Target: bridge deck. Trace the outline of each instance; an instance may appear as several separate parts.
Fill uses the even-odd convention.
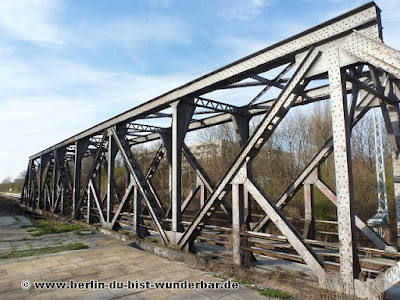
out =
[[[28,290],[21,289],[21,280],[28,280],[32,283],[41,281],[52,282],[56,281],[65,282],[72,280],[79,282],[94,280],[109,282],[113,280],[122,282],[139,280],[157,282],[180,281],[187,280],[193,282],[203,280],[207,282],[222,281],[222,279],[212,277],[203,271],[191,268],[182,263],[174,262],[134,248],[123,242],[102,234],[86,235],[78,236],[71,233],[50,234],[39,238],[34,238],[19,226],[30,224],[30,219],[20,214],[15,216],[16,212],[22,212],[17,208],[10,211],[11,207],[15,208],[15,202],[0,196],[0,209],[2,213],[0,217],[0,235],[1,239],[0,254],[9,251],[12,246],[17,250],[25,250],[30,245],[37,244],[41,247],[53,246],[55,240],[61,241],[67,239],[81,242],[90,247],[87,249],[13,259],[0,260],[0,299],[87,299],[120,299],[124,297],[131,299],[196,299],[204,298],[214,299],[226,296],[234,299],[239,296],[248,299],[267,299],[256,291],[243,287],[238,291],[230,290],[223,291],[158,290],[97,290],[36,290],[32,288]]]

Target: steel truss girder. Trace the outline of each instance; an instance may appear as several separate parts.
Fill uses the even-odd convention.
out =
[[[161,111],[168,107],[173,102],[189,97],[198,97],[210,91],[223,87],[250,77],[250,76],[267,71],[277,66],[286,64],[292,62],[297,53],[305,51],[312,46],[320,45],[330,41],[330,42],[350,34],[356,29],[373,28],[377,25],[380,26],[379,12],[373,1],[338,17],[321,24],[293,37],[264,49],[252,55],[226,66],[189,83],[181,87],[171,91],[139,106],[91,128],[81,133],[30,157],[30,159],[34,159],[57,148],[73,144],[77,140],[99,134],[106,129],[124,122],[130,122],[135,120]]]
[[[311,247],[304,242],[303,238],[297,230],[287,219],[283,214],[276,206],[274,202],[269,199],[262,189],[256,185],[257,184],[250,179],[246,179],[245,184],[246,188],[266,213],[270,215],[271,219],[276,226],[282,233],[296,250],[306,263],[317,276],[321,284],[325,285],[325,275],[324,264]]]
[[[358,86],[358,88],[359,88],[373,95],[379,99],[384,101],[388,103],[394,103],[394,100],[384,95],[383,91],[378,90],[380,89],[373,88],[366,84],[362,82],[358,79],[353,76],[346,74],[345,76],[347,80],[351,81],[354,84]]]
[[[214,185],[209,177],[198,161],[185,143],[183,143],[182,152],[189,163],[195,171],[198,177],[203,184],[210,193],[213,193]],[[190,195],[186,199],[182,205],[182,211],[185,210],[192,197],[194,196],[200,187],[199,183],[197,183],[195,188],[192,190]],[[229,207],[225,203],[221,203],[220,206],[221,210],[227,215],[230,220],[231,218],[231,212]]]
[[[295,63],[291,63],[283,69],[272,81],[268,82],[266,87],[251,100],[248,105],[251,106],[255,104],[271,87],[275,85],[281,83],[279,82],[283,77],[283,76],[293,68],[294,64]]]
[[[386,45],[376,38],[368,35],[359,31],[355,31],[350,37],[348,42],[343,48],[343,50],[370,64],[391,74],[398,79],[400,79],[400,52]]]
[[[107,223],[106,219],[104,215],[104,206],[102,202],[103,201],[99,201],[98,194],[93,184],[93,180],[89,180],[88,187],[88,192],[87,190],[88,197],[87,202],[88,200],[88,205],[87,218],[89,221],[90,217],[90,210],[91,204],[90,206],[91,201],[90,196],[93,196],[100,218],[100,222],[101,220],[102,224],[106,224]]]
[[[345,78],[343,69],[340,68],[339,51],[339,47],[332,47],[329,51],[331,62],[328,73],[331,93],[332,109],[332,118],[333,138],[335,165],[335,172],[337,196],[337,212],[338,222],[340,265],[340,271],[344,292],[347,294],[355,294],[354,278],[357,278],[360,271],[360,267],[358,257],[355,227],[354,206],[354,195],[352,179],[352,172],[350,142],[350,133],[352,120],[348,120],[350,115],[347,108],[347,101],[344,91],[344,86]]]
[[[44,161],[43,162],[43,167],[47,167],[46,172],[44,178],[44,180],[40,188],[41,189],[40,194],[44,196],[44,191],[46,186],[49,184],[51,176],[53,169],[53,163],[54,163],[50,156],[49,158],[48,156],[47,163],[46,165]],[[45,200],[44,207],[47,207],[45,206],[46,202],[46,198]]]
[[[301,188],[306,180],[312,175],[312,172],[316,171],[325,161],[333,151],[333,137],[327,140],[322,148],[321,148],[310,162],[292,183],[288,187],[275,204],[281,211],[293,198]],[[373,230],[360,219],[356,215],[356,226],[380,249],[384,249],[390,251],[394,251],[393,247],[389,245]],[[371,103],[374,99],[374,95],[366,94],[360,101],[358,105],[354,109],[352,113],[353,116],[352,127],[354,127],[368,111]],[[258,232],[268,225],[270,218],[267,214],[253,226],[252,230]],[[315,186],[323,188],[324,193],[336,206],[336,202],[333,197],[321,184]]]
[[[87,195],[87,190],[91,181],[97,176],[101,176],[98,173],[102,163],[105,156],[106,150],[108,146],[107,133],[105,131],[101,140],[98,145],[90,170],[81,194],[79,198],[79,201],[76,208],[76,215],[74,216],[78,217],[79,211],[80,208],[83,203],[84,200],[88,194]]]
[[[232,113],[221,113],[221,114],[200,120],[194,120],[189,124],[188,131],[189,132],[213,126],[227,123],[232,121]],[[309,89],[304,91],[303,95],[306,95],[306,97],[302,96],[297,96],[294,106],[300,105],[304,104],[309,103],[309,100],[304,100],[312,98],[316,101],[325,100],[329,98],[329,85],[322,85],[324,86]],[[255,104],[248,109],[247,115],[252,116],[257,116],[265,114],[270,108],[277,99],[272,99],[266,101]],[[131,145],[135,145],[143,143],[160,139],[160,134],[156,133],[152,133],[145,136],[142,136],[132,139],[129,141]],[[346,87],[348,92],[351,92],[351,86],[349,83]]]
[[[208,99],[204,97],[198,97],[194,99],[194,104],[198,107],[206,108],[210,109],[214,111],[220,112],[239,113],[240,109],[239,107],[221,102],[219,101]]]
[[[134,189],[135,183],[132,181],[131,181],[126,189],[126,190],[113,217],[110,223],[110,228],[113,228],[114,226],[114,225],[119,218],[124,206],[125,206],[127,200],[128,200],[132,193]]]
[[[164,145],[161,145],[157,151],[150,165],[146,174],[146,179],[148,179],[150,180],[154,175],[164,156],[166,152],[166,149]]]
[[[373,231],[351,212],[351,184],[347,188],[345,198],[341,192],[337,196],[319,179],[310,183],[309,173],[317,169],[310,164],[288,189],[288,195],[274,204],[263,191],[243,172],[245,164],[253,159],[290,108],[329,98],[343,98],[351,93],[353,97],[350,114],[341,110],[346,110],[343,104],[334,111],[342,116],[336,121],[343,125],[343,115],[348,119],[346,137],[334,138],[348,144],[350,129],[370,107],[381,106],[393,152],[397,212],[400,216],[400,204],[399,129],[398,87],[400,70],[399,53],[381,42],[381,28],[379,10],[373,2],[363,6],[213,72],[91,128],[43,151],[31,156],[23,190],[23,201],[31,201],[34,206],[37,190],[39,205],[43,196],[45,206],[50,202],[52,211],[59,200],[63,200],[64,190],[74,190],[73,196],[77,208],[75,215],[79,214],[79,209],[87,198],[89,218],[92,199],[99,211],[103,224],[114,226],[125,207],[127,199],[133,194],[135,198],[135,225],[138,233],[140,204],[139,195],[143,197],[164,244],[176,244],[181,249],[190,243],[211,217],[233,185],[237,191],[244,187],[248,189],[259,204],[270,214],[274,216],[273,220],[320,279],[324,282],[323,264],[280,211],[307,180],[307,184],[315,186],[322,190],[333,203],[339,202],[339,210],[345,206],[345,214],[350,220],[350,226],[339,225],[346,231],[355,229],[354,223],[380,248],[389,248],[385,242],[375,238]],[[183,234],[172,235],[166,231],[165,216],[157,203],[157,196],[149,181],[164,154],[156,156],[146,176],[142,172],[129,146],[171,136],[169,160],[175,168],[173,190],[176,196],[179,185],[178,155],[185,154],[184,136],[187,132],[233,121],[232,115],[245,118],[265,114],[263,121],[252,136],[248,139],[233,165],[215,188],[207,178],[205,172],[194,163],[190,163],[190,154],[185,157],[196,171],[203,192],[207,190],[212,194]],[[104,216],[104,206],[94,179],[98,180],[108,147],[107,132],[112,132],[108,139],[115,142],[133,179],[129,183],[114,215],[110,215],[112,207],[109,200],[108,216]],[[244,87],[262,85],[262,91],[244,108],[204,98],[205,94],[219,89]],[[66,162],[75,156],[75,173],[79,168],[76,163],[80,161],[76,141],[90,140],[83,156],[95,154],[88,178],[81,194],[79,194],[79,179],[68,180],[68,167],[62,170]],[[178,132],[176,119],[173,114],[161,112],[171,107],[179,103],[207,108],[216,115],[196,121],[192,115],[184,122],[184,128]],[[358,283],[354,277],[357,266],[356,259],[351,263],[342,263],[342,267],[353,267],[353,272],[342,272],[342,279],[346,286],[346,292],[353,293]],[[39,187],[36,181],[35,160],[65,150],[65,154],[62,162],[55,156],[43,175],[46,163],[41,163],[39,173]],[[173,125],[169,128],[133,123],[141,118],[173,118]],[[333,79],[340,69],[341,85],[322,85],[305,91],[308,82],[328,79],[327,74]],[[333,140],[330,140],[311,163],[318,167],[332,151]],[[173,231],[177,231],[179,216],[191,198],[189,194],[186,202],[179,206],[181,200],[176,197],[174,214]],[[334,66],[326,57],[332,47],[340,47],[342,62]],[[258,101],[272,86],[283,90],[278,98],[258,103]],[[363,101],[356,107],[355,100],[359,91],[377,98],[373,103]],[[382,72],[375,72],[371,66],[390,74],[387,85],[381,87],[377,84]],[[263,78],[261,74],[278,67],[284,68],[274,79]],[[294,64],[298,70],[288,79],[283,77]],[[360,64],[368,63],[371,73],[366,75],[362,71]],[[235,198],[235,219],[241,213],[237,208],[240,197]],[[341,73],[342,69],[349,66],[353,71],[349,74]],[[319,50],[323,55],[314,66]],[[349,162],[342,158],[345,168],[349,168]],[[354,244],[341,243],[354,250]],[[105,169],[109,171],[113,165],[112,160],[108,160],[110,167]],[[344,258],[354,259],[347,252]],[[262,82],[247,82],[252,78]],[[53,189],[49,186],[53,174]],[[114,194],[109,192],[105,195],[110,198]],[[351,179],[350,170],[345,177]],[[314,53],[307,51],[315,47]],[[344,78],[350,82],[344,85]],[[192,192],[198,192],[198,186]]]
[[[27,188],[27,197],[22,199],[26,205],[33,207],[36,200],[37,193],[38,187],[36,177],[36,169],[34,161],[30,161],[28,165],[27,176],[28,181]]]
[[[142,124],[134,123],[128,123],[126,129],[127,127],[127,133],[140,132],[153,132],[160,133],[168,131],[166,130],[168,129],[156,126]]]
[[[167,215],[164,210],[163,206],[155,189],[154,188],[151,180],[158,168],[163,158],[167,151],[165,145],[160,145],[160,146],[155,155],[152,161],[149,166],[145,176],[146,181],[160,210],[162,210],[165,216],[166,215]],[[144,205],[139,212],[140,215],[142,215],[146,207]],[[137,190],[133,192],[137,195]]]
[[[247,157],[254,158],[265,142],[270,137],[277,126],[293,104],[296,98],[292,95],[293,90],[298,88],[301,81],[318,58],[320,53],[310,50],[297,70],[280,95],[277,100],[268,112],[256,130],[247,142],[231,167],[210,196],[206,204],[198,213],[179,241],[179,247],[183,248],[189,240],[194,238],[196,234],[202,226],[201,222],[205,223],[209,219],[215,211],[216,207],[219,206],[227,191],[228,184],[246,161]]]
[[[75,142],[74,168],[73,188],[72,195],[72,211],[71,213],[74,218],[76,214],[76,206],[79,200],[81,184],[81,175],[82,161],[86,152],[88,149],[89,145],[89,141],[86,139],[82,139],[82,140]]]
[[[280,89],[283,89],[284,87],[284,85],[276,82],[277,81],[271,80],[270,80],[259,75],[254,75],[250,77],[261,82],[265,83],[267,85],[272,87],[272,86],[276,87]]]
[[[167,236],[162,225],[162,219],[165,219],[165,216],[163,212],[160,208],[156,206],[154,198],[153,200],[153,195],[143,173],[132,152],[124,136],[118,134],[115,128],[111,128],[112,135],[124,159],[126,165],[129,170],[130,174],[134,179],[139,190],[149,210],[151,216],[154,222],[164,244],[168,244],[169,241]]]
[[[72,198],[72,176],[68,165],[68,161],[66,158],[66,148],[62,148],[54,151],[53,156],[53,163],[52,168],[49,166],[52,172],[47,173],[48,178],[46,178],[47,184],[52,176],[53,180],[53,188],[51,200],[50,205],[50,209],[53,213],[59,208],[61,214],[64,214],[65,203],[70,201]]]
[[[37,207],[40,208],[41,208],[41,203],[43,196],[43,175],[46,167],[51,159],[50,159],[49,155],[45,155],[40,158],[39,174],[38,191],[38,196]]]

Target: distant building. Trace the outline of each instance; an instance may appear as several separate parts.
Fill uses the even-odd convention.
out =
[[[208,158],[214,156],[222,156],[223,152],[223,146],[225,142],[224,140],[214,140],[216,141],[204,142],[199,142],[188,144],[188,146],[191,151],[196,158]]]

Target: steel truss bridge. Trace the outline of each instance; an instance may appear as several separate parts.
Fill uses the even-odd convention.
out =
[[[377,267],[361,279],[360,272],[367,270],[362,253],[368,250],[357,245],[356,229],[360,230],[376,247],[367,251],[382,257],[390,257],[395,265],[399,256],[397,245],[390,245],[355,214],[350,143],[351,130],[371,108],[379,107],[382,113],[392,153],[398,239],[400,244],[400,142],[399,107],[400,85],[400,52],[383,43],[380,10],[373,1],[362,6],[214,71],[99,124],[30,157],[22,195],[23,204],[33,210],[68,216],[91,223],[96,221],[103,227],[110,230],[125,222],[140,239],[152,228],[161,243],[176,249],[192,251],[194,241],[211,240],[213,233],[231,237],[232,262],[240,266],[247,251],[295,260],[307,265],[316,276],[322,287],[361,297],[377,298],[394,283],[384,268]],[[333,134],[279,199],[271,199],[252,176],[252,162],[290,110],[299,106],[305,106],[318,101],[330,101],[331,106]],[[186,133],[233,121],[242,147],[235,160],[218,183],[214,184],[184,141]],[[315,240],[315,223],[312,187],[319,189],[337,208],[338,245]],[[170,212],[165,211],[151,180],[161,161],[167,159],[170,169]],[[260,92],[243,106],[236,106],[212,98],[213,92],[225,89],[244,89],[249,87],[258,88]],[[304,190],[305,228],[302,234],[282,210],[300,190]],[[132,146],[159,140],[161,145],[147,171],[140,166]],[[196,185],[188,197],[182,199],[182,155],[186,158],[198,177]],[[117,199],[114,178],[114,166],[117,153],[121,155],[127,170],[125,193],[121,199]],[[319,172],[320,167],[332,153],[334,157],[336,185],[336,193],[324,183]],[[189,222],[181,220],[185,209],[196,193],[200,193],[201,205]],[[259,206],[265,214],[249,225],[250,204]],[[224,227],[210,224],[210,219],[221,213],[230,225]],[[253,133],[249,135],[249,121],[256,116],[262,116],[262,120]],[[269,224],[274,224],[282,235],[267,234],[263,232]],[[319,247],[335,249],[337,255],[332,258],[318,251]],[[91,162],[89,176],[82,176],[82,165],[85,160]],[[101,175],[104,171],[107,176],[107,190],[101,195]],[[254,242],[243,251],[243,236]],[[278,243],[286,243],[293,252],[283,252]],[[273,89],[281,91],[277,97],[268,97]],[[274,247],[261,241],[265,239],[277,241]],[[168,119],[170,127],[156,126]],[[264,75],[269,71],[275,72],[273,76]],[[392,267],[392,273],[400,271]]]

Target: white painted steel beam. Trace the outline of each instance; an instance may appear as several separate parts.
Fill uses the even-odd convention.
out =
[[[180,87],[155,98],[154,99],[95,126],[38,153],[30,157],[30,159],[38,158],[42,155],[64,146],[70,145],[79,140],[86,137],[90,137],[101,132],[106,129],[121,123],[132,121],[160,111],[166,108],[173,102],[190,97],[196,97],[219,88],[242,80],[256,74],[267,71],[279,65],[284,65],[293,61],[295,54],[306,50],[310,47],[319,45],[351,34],[355,29],[376,28],[376,34],[380,34],[381,28],[379,15],[380,11],[373,1],[344,14],[278,43],[264,49],[226,66],[208,74]]]
[[[345,79],[344,70],[340,68],[340,56],[338,47],[332,47],[329,51],[331,62],[329,69],[329,82],[331,94],[332,110],[332,120],[336,183],[337,199],[338,204],[337,209],[339,238],[340,272],[344,293],[354,295],[355,293],[354,279],[358,277],[360,269],[358,258],[355,228],[354,203],[354,193],[352,179],[351,156],[350,140],[351,122],[349,118],[347,99],[344,86]]]

